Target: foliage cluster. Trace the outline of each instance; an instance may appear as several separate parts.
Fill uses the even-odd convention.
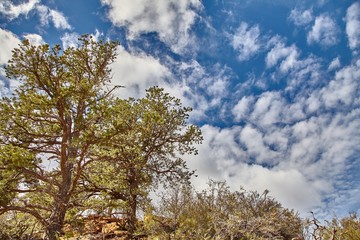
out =
[[[153,215],[148,215],[144,218],[149,230],[152,229],[154,235],[158,234],[163,239],[167,236],[173,239],[284,239],[291,239],[302,235],[302,221],[298,215],[293,211],[282,207],[276,200],[269,196],[267,190],[262,194],[255,192],[248,192],[242,189],[238,191],[231,191],[225,182],[210,181],[207,189],[197,192],[189,186],[179,185],[162,194],[161,200]]]

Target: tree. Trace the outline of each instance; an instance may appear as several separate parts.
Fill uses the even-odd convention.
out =
[[[194,144],[202,141],[201,130],[197,127],[187,123],[188,115],[192,108],[182,107],[180,100],[171,96],[158,86],[148,89],[145,97],[140,99],[119,100],[114,106],[123,114],[113,121],[126,126],[124,131],[113,138],[111,142],[101,145],[98,157],[107,160],[100,166],[89,166],[86,186],[88,190],[101,192],[112,199],[121,200],[124,204],[124,208],[130,234],[135,231],[139,204],[146,202],[149,190],[155,188],[160,184],[170,184],[176,182],[188,182],[193,173],[186,166],[185,162],[180,155],[189,154],[197,154]],[[108,176],[105,180],[102,176]]]
[[[115,135],[121,128],[103,131],[103,123],[113,116],[108,114],[108,110],[113,100],[112,89],[107,91],[106,87],[110,80],[110,72],[109,65],[114,61],[117,43],[111,42],[95,42],[90,36],[85,36],[80,39],[79,47],[62,50],[58,44],[51,49],[49,45],[35,46],[30,45],[28,41],[23,41],[19,48],[14,50],[12,58],[6,68],[7,77],[20,81],[21,85],[12,97],[0,99],[0,165],[1,169],[0,178],[0,214],[15,211],[30,215],[40,223],[45,230],[49,240],[56,239],[57,235],[61,234],[67,211],[78,204],[77,200],[79,180],[85,167],[95,161],[99,161],[92,152],[95,147]]]

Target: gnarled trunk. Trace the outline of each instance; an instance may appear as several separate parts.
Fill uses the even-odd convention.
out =
[[[57,240],[59,235],[60,237],[63,233],[62,229],[64,224],[66,211],[67,211],[67,201],[64,200],[66,199],[59,199],[55,204],[53,212],[51,216],[50,217],[48,226],[46,228],[48,240]]]

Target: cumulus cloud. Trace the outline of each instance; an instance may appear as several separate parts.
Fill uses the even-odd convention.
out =
[[[24,35],[24,38],[29,40],[30,44],[35,45],[37,46],[45,43],[41,35],[28,33]]]
[[[55,28],[60,29],[71,29],[71,25],[68,22],[65,16],[60,12],[50,8],[44,5],[39,5],[37,6],[37,10],[38,12],[40,17],[40,21],[43,26],[47,26],[49,23],[50,20],[54,25]]]
[[[27,2],[26,2],[16,5],[10,0],[2,0],[0,3],[0,13],[2,14],[11,20],[18,17],[23,14],[23,15],[27,15],[31,10],[35,9],[36,5],[41,1],[39,0],[30,0]]]
[[[328,67],[328,71],[329,69],[330,71],[336,69],[340,67],[341,65],[339,57],[335,57],[337,58],[334,58],[331,62]]]
[[[322,198],[320,188],[325,186],[319,181],[311,180],[300,171],[293,168],[275,168],[271,169],[261,164],[252,159],[259,157],[263,159],[269,159],[268,154],[275,155],[265,144],[264,135],[252,126],[225,128],[221,129],[213,126],[206,125],[201,128],[203,132],[204,138],[203,144],[198,146],[199,151],[199,155],[195,156],[188,156],[189,167],[197,170],[198,177],[192,180],[199,189],[204,188],[209,177],[216,180],[226,180],[232,189],[238,190],[240,186],[261,192],[266,189],[270,190],[272,196],[273,196],[287,207],[295,208],[300,211],[304,212],[316,206],[320,205]],[[284,155],[279,154],[279,159]]]
[[[236,104],[232,110],[232,112],[234,116],[236,121],[239,121],[248,116],[249,112],[250,112],[250,108],[254,102],[255,100],[254,96],[244,96],[246,97],[242,97],[240,101]]]
[[[289,46],[291,47],[286,47],[284,43],[280,41],[275,44],[275,45],[267,54],[265,61],[267,68],[270,68],[276,65],[280,62],[280,69],[282,72],[286,72],[291,69],[295,67],[298,61],[299,53],[297,47],[294,45]]]
[[[251,119],[262,126],[266,127],[273,124],[283,121],[283,119],[282,115],[285,104],[286,104],[283,98],[280,93],[281,92],[266,92],[262,94],[261,94],[254,105],[251,114]]]
[[[258,53],[261,47],[260,34],[260,30],[258,25],[257,25],[250,27],[247,23],[243,22],[242,22],[236,32],[231,38],[231,42],[232,46],[238,53],[238,59],[241,61],[249,60],[249,58],[253,56],[257,53]]]
[[[158,59],[156,59],[151,56],[141,53],[132,53],[128,51],[121,46],[119,46],[117,50],[117,57],[116,61],[111,65],[113,74],[112,83],[116,85],[122,85],[126,87],[126,90],[119,90],[119,94],[123,97],[138,97],[145,93],[145,89],[155,85],[161,85],[165,79],[170,73],[168,69],[160,63]]]
[[[313,21],[313,16],[312,9],[309,9],[302,11],[298,9],[293,9],[290,14],[288,18],[291,21],[297,26],[303,26],[307,25]]]
[[[10,59],[12,55],[12,50],[17,47],[20,42],[19,38],[13,33],[4,29],[0,28],[0,44],[1,48],[0,61],[0,65],[6,64]]]
[[[347,9],[346,20],[346,31],[348,38],[349,43],[349,47],[352,49],[358,48],[360,44],[360,4],[359,2],[355,2]]]
[[[318,43],[325,47],[332,46],[338,43],[339,40],[338,37],[339,30],[337,25],[333,18],[327,15],[324,14],[319,16],[315,19],[315,22],[311,30],[308,34],[307,36],[307,40],[308,44]]]
[[[309,181],[298,169],[273,170],[257,165],[241,165],[237,168],[239,171],[235,178],[234,176],[228,180],[233,183],[240,176],[242,185],[247,189],[253,189],[262,192],[266,189],[270,190],[270,195],[273,196],[285,206],[290,208],[294,208],[304,213],[310,209],[319,206],[321,203],[322,197],[316,183]]]
[[[359,109],[346,113],[338,113],[334,115],[327,113],[301,120],[294,124],[277,126],[272,124],[266,127],[256,126],[257,122],[243,126],[236,126],[221,129],[217,127],[207,125],[202,127],[204,138],[203,144],[199,146],[199,155],[189,158],[189,167],[197,169],[199,177],[193,180],[197,186],[203,187],[209,177],[218,180],[227,180],[233,189],[237,189],[241,186],[262,192],[266,189],[270,190],[272,196],[288,207],[292,207],[298,210],[303,214],[321,205],[325,196],[331,195],[335,187],[344,175],[345,169],[350,157],[356,152],[357,146],[360,141],[360,111]],[[289,102],[284,108],[290,107]],[[247,116],[251,118],[251,113]]]
[[[325,106],[329,108],[333,108],[345,105],[348,106],[352,104],[355,99],[354,96],[359,92],[360,66],[360,60],[358,60],[354,65],[345,67],[336,73],[334,80],[330,81],[328,85],[321,89],[319,93],[323,102]]]
[[[296,45],[286,46],[283,39],[274,37],[269,41],[268,48],[271,50],[266,54],[265,61],[267,71],[271,71],[270,75],[270,79],[275,82],[285,80],[287,83],[285,90],[294,94],[301,88],[303,89],[311,86],[315,87],[323,81],[322,72],[323,72],[322,68],[321,59],[311,54],[301,58],[301,53],[299,49]]]
[[[115,26],[126,26],[129,31],[129,38],[134,39],[143,33],[156,32],[159,36],[160,40],[170,46],[173,51],[177,52],[181,52],[194,42],[194,39],[190,32],[191,28],[195,21],[197,16],[196,11],[200,10],[202,7],[201,1],[197,0],[144,0],[101,0],[102,4],[110,6],[109,7],[108,17]]]
[[[16,81],[12,81],[6,78],[5,75],[6,75],[3,66],[4,65],[11,59],[12,55],[12,50],[17,47],[20,43],[20,39],[13,33],[4,29],[0,28],[0,44],[1,48],[0,61],[0,97],[2,97],[10,94],[11,92],[18,84]]]
[[[244,96],[234,103],[232,113],[236,121],[241,121],[240,125],[222,129],[207,125],[202,127],[204,135],[204,144],[199,148],[200,154],[190,161],[191,165],[197,168],[200,178],[194,180],[196,184],[204,184],[209,176],[219,180],[227,180],[230,185],[237,190],[239,186],[260,191],[268,188],[273,196],[288,207],[293,207],[304,213],[324,205],[324,198],[334,196],[334,201],[340,200],[335,192],[348,175],[348,166],[352,166],[358,169],[354,164],[354,155],[358,154],[358,145],[360,141],[360,90],[360,59],[347,66],[341,67],[338,58],[334,58],[331,65],[337,69],[332,80],[325,82],[321,87],[307,86],[292,93],[296,95],[290,103],[284,95],[284,90],[276,91],[267,91],[257,96]],[[304,77],[305,72],[316,69],[311,62],[316,60],[308,58],[304,59],[297,58],[297,65],[288,77],[299,78],[301,82],[305,81],[310,82],[318,76],[308,75]],[[286,54],[282,54],[282,58],[269,58],[269,63],[276,65],[289,54],[287,49]],[[351,192],[352,200],[357,193]],[[344,194],[350,192],[344,189]],[[346,214],[344,211],[338,214]]]

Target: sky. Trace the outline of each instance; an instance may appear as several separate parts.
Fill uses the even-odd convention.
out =
[[[97,39],[107,39],[119,41],[117,60],[111,65],[113,77],[112,84],[126,86],[116,93],[121,97],[143,97],[146,89],[156,85],[182,100],[183,105],[193,107],[189,122],[198,125],[203,132],[204,142],[198,146],[199,154],[195,156],[186,156],[189,168],[198,170],[193,182],[197,189],[203,189],[210,178],[216,180],[226,180],[233,190],[245,189],[263,192],[266,188],[284,207],[293,208],[305,217],[312,210],[320,216],[345,216],[350,212],[360,212],[360,83],[360,1],[346,0],[161,0],[0,0],[0,96],[6,96],[19,86],[18,81],[6,79],[3,67],[11,57],[11,52],[25,37],[33,44],[60,44],[65,48],[76,46],[78,37],[84,34],[91,34]]]

